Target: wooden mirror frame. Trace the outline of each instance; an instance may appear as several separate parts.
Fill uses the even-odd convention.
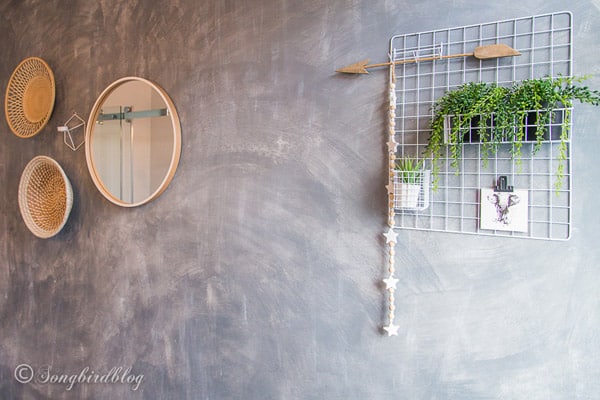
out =
[[[114,204],[124,207],[136,207],[147,203],[155,199],[164,192],[170,183],[174,176],[179,162],[181,151],[181,128],[179,118],[174,104],[166,92],[158,85],[144,78],[129,76],[117,80],[112,83],[100,94],[95,103],[89,116],[85,134],[85,150],[87,166],[94,184],[104,197]],[[158,93],[166,105],[170,116],[173,135],[173,149],[168,170],[157,189],[147,197],[140,201],[130,203],[122,200],[111,193],[102,181],[94,164],[92,148],[92,136],[101,110],[105,101],[117,88],[126,83],[133,81],[137,81],[145,83]]]

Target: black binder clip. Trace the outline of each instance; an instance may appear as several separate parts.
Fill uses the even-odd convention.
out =
[[[508,186],[507,184],[508,180],[507,176],[500,176],[497,181],[497,184],[494,189],[495,192],[513,192],[514,187],[512,186]]]

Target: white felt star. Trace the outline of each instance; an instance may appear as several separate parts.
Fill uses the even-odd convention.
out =
[[[384,235],[386,238],[386,243],[396,243],[397,237],[398,234],[391,228],[387,231],[389,232],[384,233]]]
[[[400,144],[392,140],[391,140],[387,142],[388,151],[390,152],[394,152],[394,154],[397,150],[399,145]]]
[[[388,337],[391,336],[397,336],[398,334],[398,332],[399,326],[395,325],[392,323],[390,323],[390,325],[384,327],[383,329],[388,333]]]
[[[392,289],[396,289],[396,286],[399,281],[398,279],[397,279],[392,275],[391,274],[389,278],[383,279],[383,281],[386,285],[386,288],[387,290]]]

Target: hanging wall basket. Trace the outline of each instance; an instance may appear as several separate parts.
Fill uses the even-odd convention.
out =
[[[73,199],[73,194],[71,185],[63,170],[57,162],[51,158],[44,156],[37,156],[28,163],[24,170],[20,181],[18,194],[20,211],[26,225],[35,236],[42,238],[48,238],[54,236],[64,227],[72,207]]]
[[[31,57],[24,60],[17,66],[10,79],[7,87],[5,99],[5,112],[8,125],[15,135],[24,138],[32,137],[41,131],[46,125],[52,113],[55,100],[55,82],[53,74],[47,63],[38,57]]]
[[[431,174],[431,170],[421,170],[408,172],[395,170],[393,173],[393,205],[395,210],[416,210],[423,211],[429,207],[430,178]]]

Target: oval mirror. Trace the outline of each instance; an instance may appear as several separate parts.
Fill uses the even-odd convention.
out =
[[[140,77],[125,77],[114,82],[103,91],[96,101],[88,120],[85,143],[87,167],[98,190],[110,201],[120,206],[131,207],[142,205],[156,198],[166,189],[173,177],[178,164],[181,150],[181,132],[179,119],[173,103],[165,91],[154,83]]]

